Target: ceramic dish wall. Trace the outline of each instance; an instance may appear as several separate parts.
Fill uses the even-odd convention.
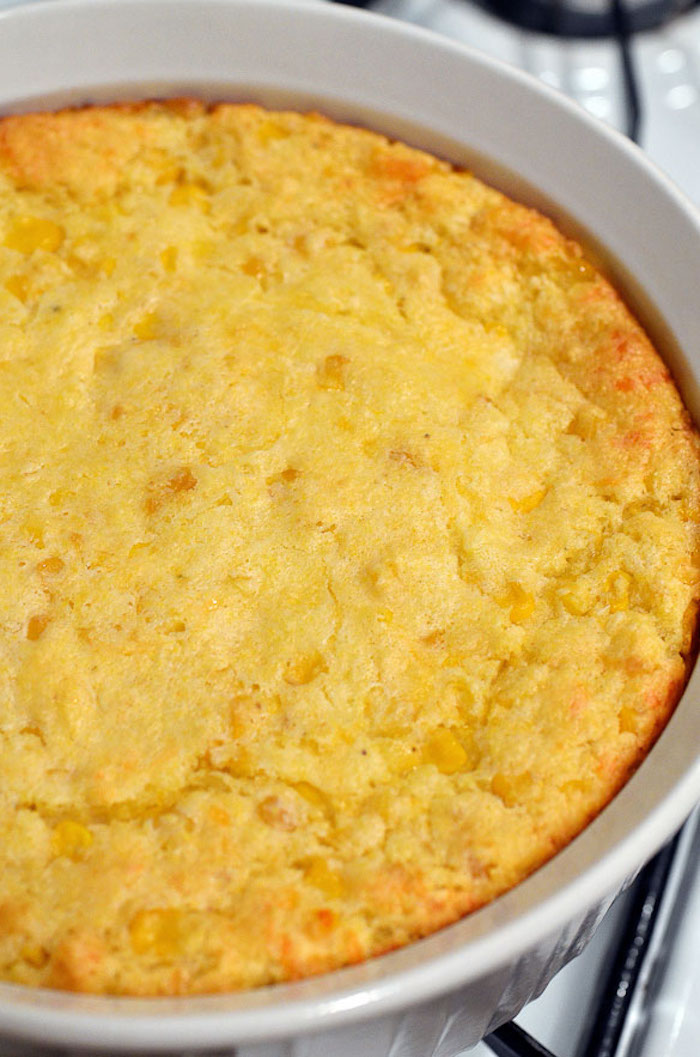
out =
[[[545,209],[568,231],[581,237],[601,256],[664,350],[693,414],[699,421],[700,325],[696,302],[700,259],[700,223],[693,209],[632,145],[535,81],[453,44],[406,26],[337,5],[249,0],[56,0],[8,10],[0,16],[0,109],[6,113],[85,102],[190,95],[314,109],[397,136],[468,166],[512,195]],[[432,1052],[410,1031],[414,1009],[430,1003],[435,1020],[434,1054],[451,1057],[515,1014],[587,940],[617,891],[679,826],[700,797],[698,673],[649,758],[615,800],[577,840],[518,888],[463,921],[419,943],[361,966],[307,981],[252,993],[207,998],[147,1000],[102,998],[33,991],[0,984],[0,1039],[116,1050],[170,1050],[264,1043],[264,1057],[291,1052],[289,1039],[328,1031],[326,1052],[337,1052],[361,1020],[391,1014],[392,1032],[403,1032],[402,1057]]]

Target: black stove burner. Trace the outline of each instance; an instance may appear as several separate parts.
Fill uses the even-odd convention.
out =
[[[566,37],[615,37],[618,33],[619,15],[614,14],[616,8],[621,9],[628,33],[643,32],[665,24],[699,4],[700,0],[472,0],[478,5],[512,24],[537,32]],[[372,8],[372,0],[335,0],[349,6]]]
[[[622,9],[627,31],[631,33],[645,31],[667,23],[695,5],[699,0],[621,0],[618,5],[602,0],[475,0],[478,4],[504,20],[533,31],[567,37],[591,37],[616,36],[618,18],[614,10],[617,5]]]

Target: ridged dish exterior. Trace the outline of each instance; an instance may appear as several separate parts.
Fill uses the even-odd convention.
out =
[[[558,971],[581,952],[589,942],[613,900],[612,896],[594,907],[559,933],[544,940],[513,963],[466,986],[400,1013],[375,1017],[361,1023],[288,1039],[227,1047],[216,1046],[216,1057],[329,1057],[357,1057],[359,1052],[365,1057],[457,1057],[498,1027],[514,1018],[527,1003],[541,994]],[[0,1034],[3,1057],[52,1057],[53,1051],[46,1046],[23,1043]],[[79,1057],[86,1051],[61,1048],[60,1057]],[[125,1052],[117,1049],[104,1051],[104,1057]],[[187,1052],[195,1057],[199,1051],[192,1047]],[[178,1051],[172,1050],[167,1053],[175,1057]]]

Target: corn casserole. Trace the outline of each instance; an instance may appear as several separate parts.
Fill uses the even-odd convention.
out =
[[[242,989],[300,978],[366,959],[435,931],[507,891],[547,860],[598,814],[647,754],[675,705],[688,674],[698,598],[699,443],[668,370],[608,279],[549,220],[427,153],[321,116],[179,100],[4,117],[0,124],[0,657],[0,978],[26,985],[131,995],[188,994]]]

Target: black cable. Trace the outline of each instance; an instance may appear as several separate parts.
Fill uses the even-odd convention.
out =
[[[510,1022],[497,1029],[483,1040],[496,1055],[496,1057],[555,1057],[550,1051],[515,1023]]]
[[[639,142],[639,137],[641,118],[641,105],[634,60],[632,55],[631,42],[632,31],[629,13],[626,4],[626,0],[611,0],[611,14],[614,36],[618,46],[622,71],[623,85],[626,108],[626,126],[625,130],[628,137],[635,142]]]

